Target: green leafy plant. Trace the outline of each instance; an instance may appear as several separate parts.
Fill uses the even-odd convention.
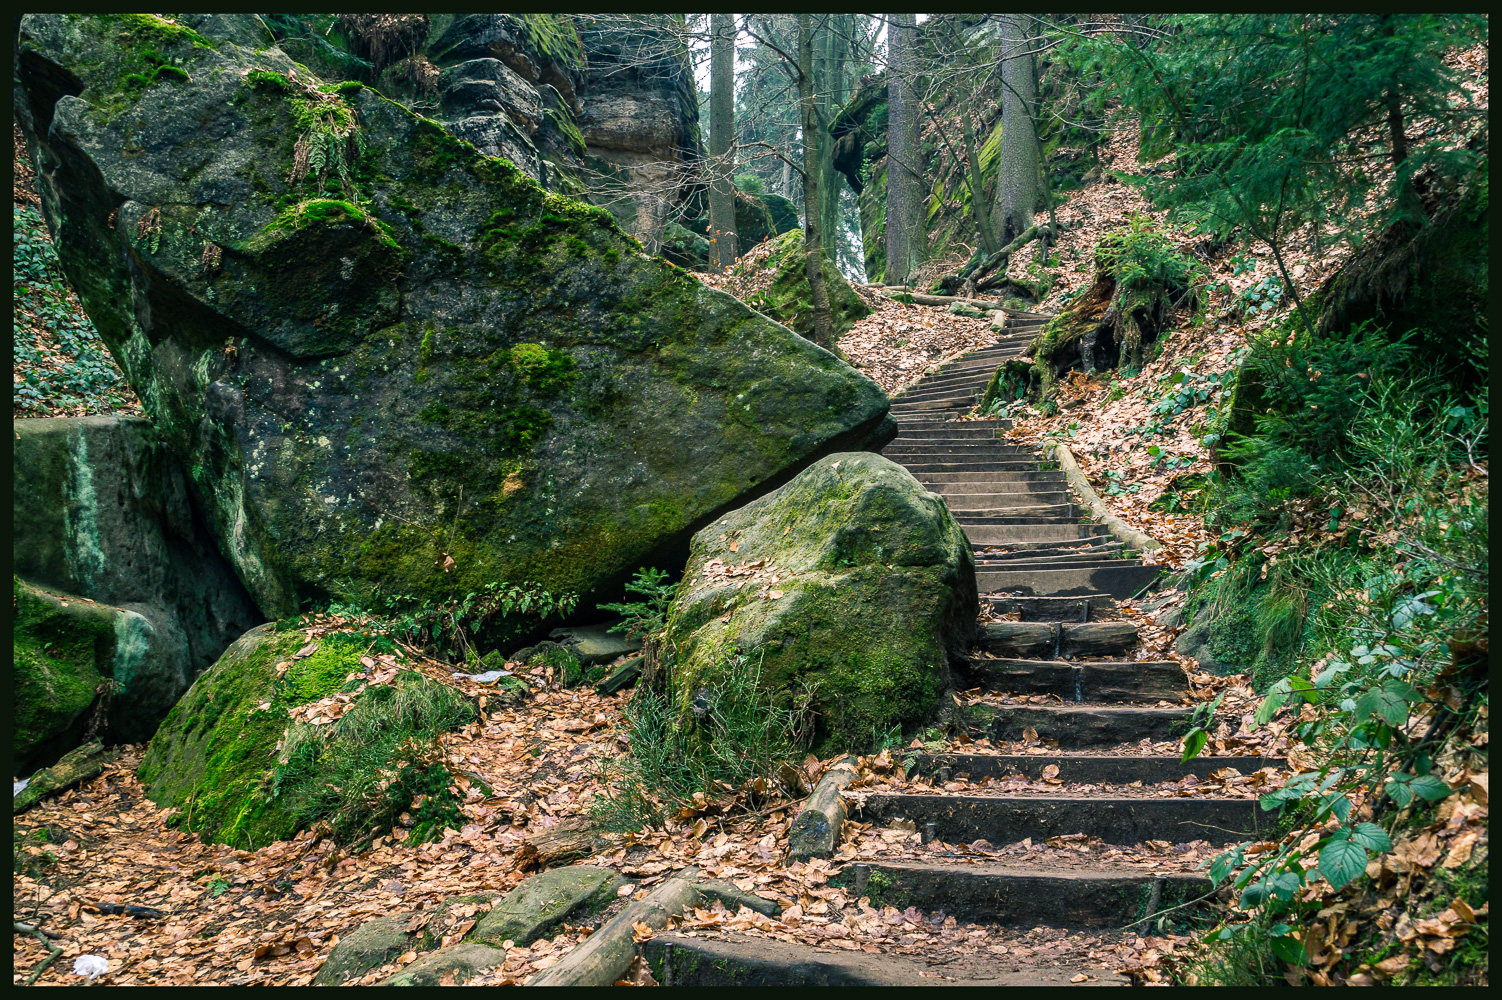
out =
[[[781,707],[761,686],[760,665],[738,658],[716,673],[723,680],[692,693],[692,710],[687,719],[677,711],[681,695],[670,677],[662,690],[639,685],[621,714],[630,745],[625,756],[608,771],[606,796],[596,800],[596,814],[607,826],[623,830],[661,821],[700,793],[710,797],[775,780],[783,765],[796,764],[812,736],[812,690],[799,690],[790,707]]]
[[[677,584],[668,582],[671,574],[655,568],[640,568],[623,588],[628,592],[642,595],[643,601],[603,603],[598,605],[598,609],[612,611],[622,615],[622,621],[611,628],[611,631],[625,631],[629,637],[645,639],[662,631],[666,624],[666,614],[676,592]]]

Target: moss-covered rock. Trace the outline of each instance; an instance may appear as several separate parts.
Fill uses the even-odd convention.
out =
[[[430,599],[476,591],[491,581],[532,579],[553,592],[580,591],[584,604],[612,593],[631,570],[683,544],[696,528],[823,454],[860,440],[880,424],[888,404],[881,389],[838,359],[641,249],[605,211],[547,193],[509,162],[486,156],[430,121],[356,84],[322,89],[278,51],[211,45],[154,16],[120,18],[33,14],[21,19],[19,114],[52,179],[43,202],[65,270],[166,443],[182,458],[222,547],[265,614],[280,618],[317,599],[363,600],[376,590]],[[126,88],[118,73],[146,43],[190,78]],[[541,370],[525,359],[543,351]]]
[[[506,951],[471,941],[465,941],[423,956],[401,971],[375,985],[382,986],[413,986],[436,987],[446,978],[457,985],[462,985],[482,971],[502,965],[506,958]]]
[[[476,925],[468,939],[499,948],[509,941],[522,947],[547,934],[562,921],[599,912],[616,899],[616,890],[627,881],[612,870],[577,864],[532,875],[500,900]]]
[[[735,198],[735,219],[738,251],[742,254],[753,247],[778,234],[772,215],[765,200],[749,193],[738,190],[734,192]]]
[[[339,840],[353,841],[386,823],[418,793],[430,795],[413,837],[440,833],[453,797],[441,762],[415,759],[407,739],[432,741],[434,732],[472,719],[472,709],[459,693],[410,670],[368,686],[360,659],[372,645],[372,636],[351,632],[326,633],[311,644],[304,630],[273,623],[253,629],[230,647],[175,706],[154,737],[138,771],[148,796],[160,806],[180,808],[180,824],[215,841],[251,849],[285,838],[319,820],[328,820]],[[290,711],[347,690],[354,702],[337,720],[315,726],[312,719],[288,717]],[[397,777],[388,783],[378,780],[382,770]]]
[[[51,594],[28,585],[13,576],[13,682],[15,694],[12,749],[21,769],[51,743],[67,743],[69,734],[81,735],[85,714],[94,703],[99,687],[113,672],[116,609],[65,595]]]
[[[967,539],[939,497],[926,491],[907,471],[881,457],[863,452],[828,455],[782,488],[722,518],[695,536],[683,586],[669,611],[667,640],[676,650],[671,679],[686,712],[695,692],[739,659],[760,664],[763,683],[774,691],[789,691],[800,681],[816,684],[813,705],[818,714],[817,739],[821,753],[863,747],[895,725],[913,725],[931,713],[948,681],[948,656],[964,651],[978,608],[973,560]]]
[[[772,251],[765,261],[758,261],[756,266],[774,268],[776,273],[771,287],[757,299],[756,305],[764,312],[806,337],[813,334],[813,307],[807,276],[804,249],[804,234],[800,228],[783,233],[772,242]],[[832,328],[836,340],[849,330],[856,322],[870,313],[870,308],[828,259],[824,259],[825,282],[830,301]]]
[[[799,227],[800,223],[796,207],[792,201],[782,195],[772,194],[764,194],[760,197],[766,204],[772,218],[774,235],[781,235]]]
[[[128,643],[117,647],[118,670],[112,666],[114,685],[102,735],[110,742],[145,741],[199,672],[211,665],[232,641],[263,619],[193,508],[184,471],[145,418],[109,416],[15,420],[13,427],[13,556],[15,573],[39,586],[112,606]]]
[[[312,984],[316,986],[339,986],[393,960],[410,949],[413,936],[406,929],[411,913],[401,913],[376,918],[361,925],[341,938],[315,976]]]

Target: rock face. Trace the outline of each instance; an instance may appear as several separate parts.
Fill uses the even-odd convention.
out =
[[[209,666],[240,634],[263,619],[192,507],[184,471],[145,419],[129,417],[18,419],[13,425],[13,561],[15,574],[44,588],[111,606],[120,641],[113,644],[107,674],[114,679],[105,736],[128,743],[146,738],[198,673]]]
[[[699,177],[697,168],[704,155],[699,133],[697,95],[680,22],[675,15],[578,15],[577,24],[587,63],[585,88],[577,123],[586,147],[584,178],[592,200],[609,208],[626,229],[638,238],[650,252],[660,252],[672,208],[689,195]]]
[[[547,193],[508,161],[487,157],[430,121],[354,83],[320,90],[276,48],[248,49],[149,15],[26,15],[19,30],[18,112],[41,168],[43,203],[65,270],[165,442],[182,458],[222,547],[264,614],[279,618],[318,598],[364,599],[377,590],[436,599],[496,582],[532,579],[553,592],[578,591],[587,602],[703,524],[825,453],[862,440],[882,423],[888,401],[877,386],[829,354],[639,249],[607,212]]]
[[[734,655],[761,662],[763,683],[775,691],[787,690],[800,678],[817,682],[818,742],[822,753],[861,747],[894,725],[910,725],[932,712],[948,680],[948,656],[965,650],[978,608],[973,561],[967,540],[939,497],[928,492],[903,468],[870,453],[844,453],[825,457],[779,490],[725,516],[696,535],[680,592],[669,612],[667,641],[676,651],[670,674],[674,692],[687,703],[701,686],[712,685]]]
[[[756,303],[764,312],[805,336],[811,336],[814,328],[812,300],[806,273],[803,230],[794,228],[773,240],[771,255],[756,265],[776,268],[776,276],[764,299]],[[825,282],[830,301],[833,335],[837,339],[872,311],[830,261],[824,261]]]

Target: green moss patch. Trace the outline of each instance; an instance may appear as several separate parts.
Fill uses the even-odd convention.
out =
[[[774,268],[776,273],[771,287],[753,299],[752,305],[806,337],[811,336],[814,328],[812,298],[808,282],[802,229],[793,229],[771,241],[772,250],[764,260],[758,260],[756,266]],[[833,334],[837,339],[872,311],[827,258],[823,262],[826,289],[829,296]]]
[[[15,688],[13,755],[24,759],[46,741],[65,734],[93,703],[98,687],[111,671],[114,646],[113,609],[64,595],[60,597],[38,590],[13,576],[13,681]]]
[[[432,834],[457,821],[457,803],[436,745],[437,734],[473,719],[473,709],[461,694],[409,670],[387,682],[363,687],[361,657],[372,647],[372,636],[352,632],[321,635],[312,654],[296,656],[309,642],[304,631],[267,625],[246,634],[183,697],[154,737],[139,772],[148,794],[159,805],[179,808],[178,824],[218,842],[253,850],[326,820],[339,840],[352,841],[388,825],[418,795],[428,795],[420,835]],[[314,727],[307,721],[289,721],[288,709],[316,702],[352,686],[353,705],[334,722]]]

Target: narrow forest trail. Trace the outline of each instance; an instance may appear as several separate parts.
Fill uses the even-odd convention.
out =
[[[1044,471],[1039,453],[998,440],[1006,421],[955,421],[976,403],[998,363],[1022,354],[1045,317],[1009,315],[1007,337],[940,367],[893,400],[900,433],[883,452],[946,500],[973,544],[982,606],[978,650],[969,663],[968,690],[955,697],[961,720],[948,740],[927,742],[888,782],[849,789],[850,821],[835,860],[847,862],[830,885],[842,885],[897,924],[911,923],[915,948],[879,956],[753,939],[707,940],[679,934],[658,935],[643,948],[673,985],[1051,984],[1126,985],[1128,980],[1093,961],[1102,946],[1119,947],[1148,932],[1147,919],[1205,894],[1212,886],[1198,866],[1216,847],[1252,836],[1270,820],[1253,797],[1229,792],[1226,767],[1242,774],[1284,762],[1254,757],[1203,757],[1181,764],[1176,743],[1190,726],[1189,679],[1178,662],[1138,659],[1139,629],[1115,609],[1153,583],[1158,569],[1132,557],[1103,527],[1084,520],[1060,472]],[[965,946],[927,954],[922,924],[949,921],[975,925]]]

